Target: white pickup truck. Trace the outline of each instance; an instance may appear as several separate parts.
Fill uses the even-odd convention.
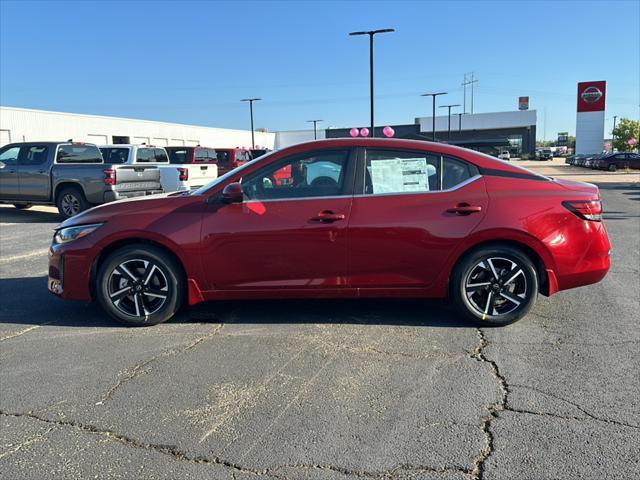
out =
[[[200,165],[196,164],[180,164],[170,163],[168,155],[164,148],[150,145],[115,144],[99,146],[106,163],[133,165],[153,165],[159,168],[162,187],[165,192],[184,191],[200,188],[218,177],[217,165],[213,164]]]

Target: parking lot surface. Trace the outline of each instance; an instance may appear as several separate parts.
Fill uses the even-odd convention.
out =
[[[323,301],[229,302],[209,304],[184,312],[177,321],[149,328],[125,328],[113,322],[96,306],[58,300],[46,292],[47,248],[59,217],[49,207],[21,211],[0,206],[0,356],[0,476],[9,479],[73,478],[350,479],[466,479],[637,478],[640,467],[640,361],[638,320],[640,312],[640,190],[635,183],[601,183],[613,254],[612,270],[602,283],[561,293],[551,298],[540,297],[530,316],[506,328],[478,329],[457,319],[444,303],[420,301]]]

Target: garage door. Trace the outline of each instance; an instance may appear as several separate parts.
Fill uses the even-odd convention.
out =
[[[104,145],[108,144],[107,135],[93,134],[87,134],[87,139],[89,143],[93,143],[97,145]]]
[[[0,130],[0,147],[9,143],[11,143],[11,134],[9,130]]]
[[[168,144],[168,139],[166,138],[153,138],[153,145],[160,146],[167,146]]]
[[[184,140],[180,139],[171,139],[170,145],[173,146],[184,146]]]
[[[149,137],[139,137],[135,136],[134,135],[132,144],[140,144],[144,143],[146,144],[150,144]]]
[[[186,140],[186,145],[189,146],[196,146],[200,144],[199,140]]]

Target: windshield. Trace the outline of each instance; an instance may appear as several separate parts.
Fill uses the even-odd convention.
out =
[[[258,159],[255,159],[248,162],[239,167],[236,168],[219,177],[208,184],[203,186],[198,189],[191,192],[191,195],[201,195],[207,192],[212,188],[225,182],[227,179],[251,166],[259,160],[261,161],[276,152],[270,152],[269,154],[262,156]]]

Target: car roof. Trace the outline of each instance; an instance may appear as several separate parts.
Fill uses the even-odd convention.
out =
[[[102,148],[129,148],[133,147],[144,148],[166,148],[163,146],[152,145],[140,144],[106,144],[104,145],[100,145],[97,147]]]

